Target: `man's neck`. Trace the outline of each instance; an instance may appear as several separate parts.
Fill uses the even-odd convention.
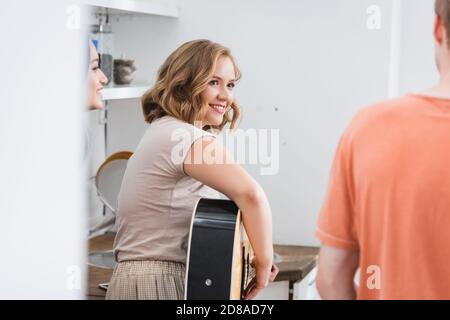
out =
[[[428,90],[421,92],[420,94],[428,96],[437,98],[450,99],[450,68],[447,72],[441,73],[441,76],[439,84]]]

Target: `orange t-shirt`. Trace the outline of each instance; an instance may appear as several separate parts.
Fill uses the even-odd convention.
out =
[[[360,283],[357,295],[358,299],[450,299],[450,100],[414,95],[409,95],[398,99],[385,102],[362,110],[353,120],[342,136],[336,153],[327,194],[319,219],[316,236],[325,244],[339,248],[359,250]]]

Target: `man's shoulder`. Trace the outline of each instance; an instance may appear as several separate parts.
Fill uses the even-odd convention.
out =
[[[347,129],[347,131],[353,131],[369,130],[377,128],[381,126],[385,127],[391,124],[396,125],[403,121],[411,115],[412,110],[411,106],[415,104],[416,102],[413,96],[409,95],[402,97],[378,102],[363,108],[355,115]]]
[[[407,95],[402,97],[383,101],[367,106],[360,110],[354,119],[354,122],[359,122],[364,123],[368,122],[372,124],[374,122],[388,120],[394,118],[401,117],[407,114],[411,109],[410,107],[415,103],[414,99],[411,95]]]

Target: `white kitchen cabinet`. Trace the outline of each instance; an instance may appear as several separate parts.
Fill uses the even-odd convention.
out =
[[[93,6],[97,8],[108,8],[110,14],[128,14],[126,13],[143,14],[156,15],[174,18],[178,17],[178,8],[174,5],[165,3],[160,1],[156,1],[120,0],[85,0],[86,4]]]

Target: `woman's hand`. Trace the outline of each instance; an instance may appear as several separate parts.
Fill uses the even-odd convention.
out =
[[[270,282],[273,282],[275,279],[279,271],[279,268],[273,263],[272,262],[272,267],[269,279]]]
[[[254,299],[264,288],[266,288],[269,282],[273,282],[277,275],[279,271],[279,269],[276,265],[272,263],[269,267],[258,265],[256,260],[254,264],[256,276],[249,284],[245,294],[245,299],[248,300]]]

